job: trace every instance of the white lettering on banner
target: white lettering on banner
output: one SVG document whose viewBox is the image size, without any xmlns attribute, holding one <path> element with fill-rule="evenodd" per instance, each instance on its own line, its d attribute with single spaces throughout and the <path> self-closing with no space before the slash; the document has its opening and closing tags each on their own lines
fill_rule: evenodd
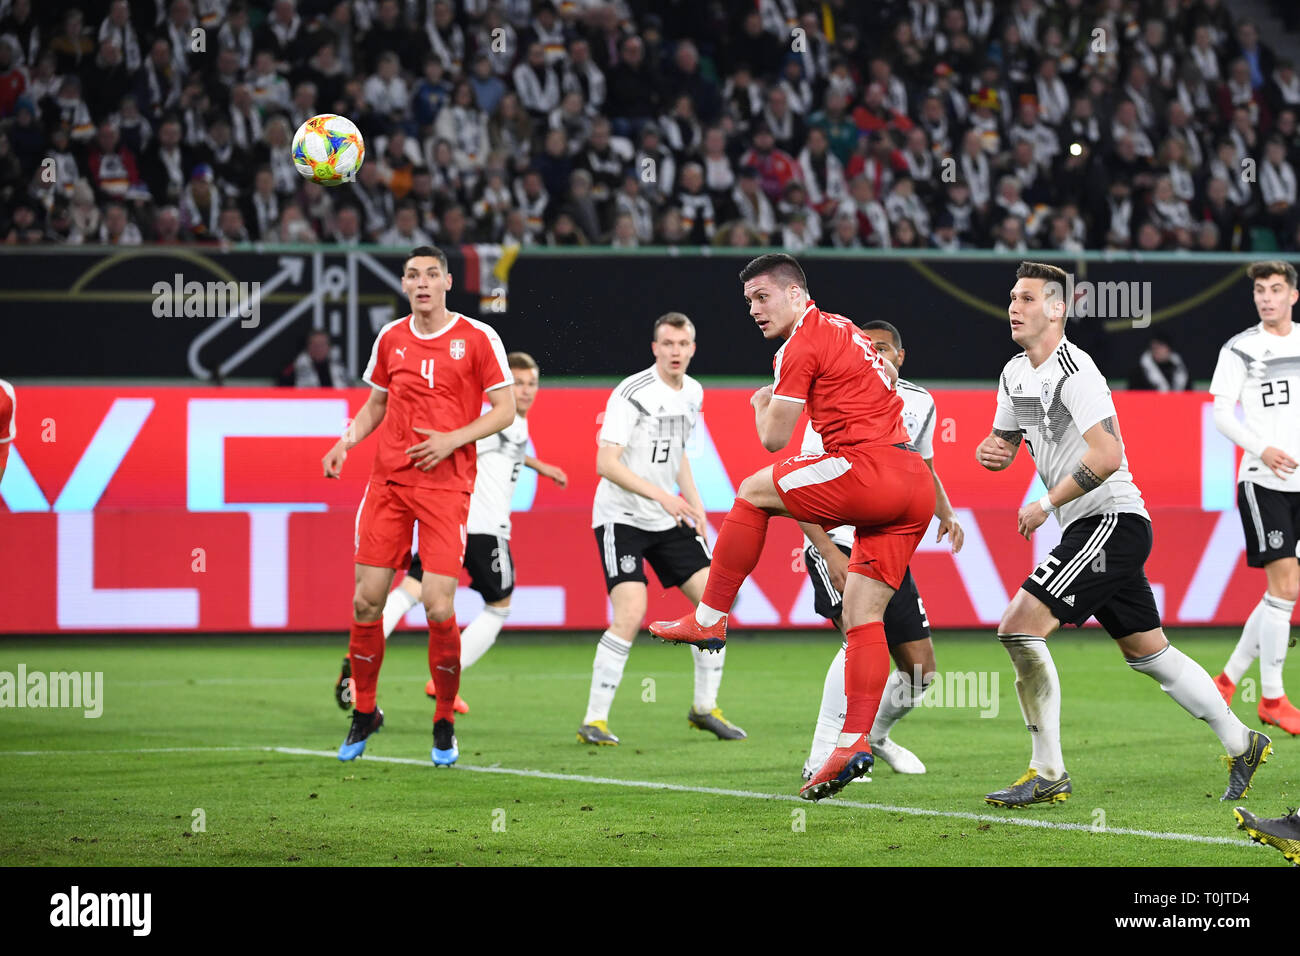
<svg viewBox="0 0 1300 956">
<path fill-rule="evenodd" d="M 957 508 L 955 514 L 965 533 L 965 542 L 961 551 L 952 557 L 967 596 L 981 624 L 993 624 L 999 622 L 1009 600 L 995 563 L 984 539 L 974 512 L 969 509 Z M 916 551 L 921 552 L 938 552 L 951 554 L 951 545 L 947 538 L 937 543 L 934 539 L 937 532 L 937 519 L 933 519 Z M 924 597 L 924 582 L 917 583 Z"/>
<path fill-rule="evenodd" d="M 1201 408 L 1201 506 L 1203 511 L 1236 511 L 1237 457 L 1235 444 L 1218 430 L 1214 423 L 1214 413 L 1213 402 L 1205 402 Z M 1233 410 L 1238 421 L 1244 421 L 1244 410 L 1239 403 Z"/>
<path fill-rule="evenodd" d="M 815 594 L 811 578 L 805 575 L 801 588 L 788 617 L 789 623 L 793 625 L 814 626 L 826 623 L 826 619 L 817 613 L 815 609 Z"/>
<path fill-rule="evenodd" d="M 1244 548 L 1244 543 L 1239 516 L 1235 509 L 1220 512 L 1218 520 L 1202 553 L 1195 572 L 1179 609 L 1178 623 L 1199 623 L 1213 620 Z"/>
<path fill-rule="evenodd" d="M 564 626 L 568 621 L 566 601 L 566 588 L 559 586 L 517 586 L 511 595 L 510 626 Z M 461 625 L 469 624 L 482 610 L 485 602 L 478 593 L 467 587 L 458 587 L 455 598 L 456 618 Z M 417 603 L 404 617 L 405 624 L 414 627 L 427 627 L 427 619 L 422 603 Z"/>
<path fill-rule="evenodd" d="M 56 614 L 59 627 L 73 629 L 150 628 L 196 628 L 198 619 L 198 594 L 196 589 L 97 589 L 94 584 L 94 510 L 154 407 L 153 399 L 116 399 L 86 447 L 53 506 L 58 515 L 56 555 L 57 565 Z"/>
<path fill-rule="evenodd" d="M 4 477 L 4 481 L 0 483 L 0 499 L 11 513 L 49 512 L 50 505 L 31 473 L 18 448 L 14 446 L 11 451 Z"/>
<path fill-rule="evenodd" d="M 199 622 L 199 594 L 195 588 L 116 588 L 102 589 L 94 587 L 94 515 L 90 511 L 58 514 L 57 543 L 57 615 L 59 627 L 69 629 L 129 629 L 134 628 L 195 629 Z"/>
<path fill-rule="evenodd" d="M 190 512 L 248 512 L 250 516 L 249 562 L 250 575 L 249 620 L 252 627 L 284 627 L 288 625 L 288 519 L 291 512 L 324 512 L 327 507 L 324 502 L 227 502 L 225 496 L 225 440 L 230 437 L 337 437 L 349 415 L 346 399 L 191 399 L 188 403 L 187 444 L 187 504 Z"/>
<path fill-rule="evenodd" d="M 752 576 L 745 579 L 737 593 L 728 619 L 738 624 L 752 626 L 778 626 L 782 624 L 782 616 Z M 702 532 L 707 542 L 714 542 L 717 538 L 717 531 L 707 521 Z"/>
</svg>

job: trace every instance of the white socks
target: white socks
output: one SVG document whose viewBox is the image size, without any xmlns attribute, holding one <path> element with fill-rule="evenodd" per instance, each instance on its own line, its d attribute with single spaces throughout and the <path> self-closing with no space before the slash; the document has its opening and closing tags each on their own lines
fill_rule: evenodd
<svg viewBox="0 0 1300 956">
<path fill-rule="evenodd" d="M 887 680 L 876 717 L 869 735 L 869 741 L 874 745 L 885 739 L 894 725 L 922 699 L 934 675 L 925 675 L 923 684 L 918 688 L 913 683 L 913 675 L 904 674 L 901 670 L 895 669 Z"/>
<path fill-rule="evenodd" d="M 1194 717 L 1206 721 L 1219 739 L 1229 755 L 1241 754 L 1247 749 L 1249 730 L 1230 710 L 1207 672 L 1196 662 L 1170 644 L 1162 650 L 1149 656 L 1127 661 L 1131 667 L 1155 679 L 1164 691 Z"/>
<path fill-rule="evenodd" d="M 510 613 L 509 606 L 502 608 L 485 605 L 482 611 L 461 633 L 461 668 L 466 669 L 479 660 L 494 643 Z M 400 586 L 389 592 L 382 615 L 383 632 L 386 639 L 391 635 L 400 621 L 419 601 Z"/>
<path fill-rule="evenodd" d="M 1015 686 L 1023 717 L 1031 734 L 1032 752 L 1030 767 L 1046 780 L 1057 780 L 1066 772 L 1060 742 L 1060 692 L 1059 677 L 1045 638 L 1023 634 L 998 634 L 999 639 L 1010 655 L 1017 677 Z"/>
<path fill-rule="evenodd" d="M 1262 599 L 1253 610 L 1246 621 L 1239 639 L 1223 669 L 1223 674 L 1234 684 L 1239 683 L 1243 675 L 1260 652 L 1259 633 L 1265 614 L 1265 600 Z"/>
<path fill-rule="evenodd" d="M 1282 673 L 1290 637 L 1290 622 L 1295 603 L 1267 593 L 1263 597 L 1260 607 L 1264 610 L 1258 630 L 1258 652 L 1260 660 L 1261 698 L 1269 699 L 1285 696 Z"/>
<path fill-rule="evenodd" d="M 836 745 L 846 716 L 847 701 L 845 689 L 844 671 L 846 647 L 842 644 L 832 661 L 826 674 L 820 708 L 809 755 L 806 766 L 814 772 L 825 762 Z"/>
<path fill-rule="evenodd" d="M 717 623 L 721 618 L 725 616 L 725 612 L 716 610 L 708 606 L 701 602 L 697 605 L 695 613 L 695 619 L 698 624 L 703 627 L 710 627 Z"/>
<path fill-rule="evenodd" d="M 383 632 L 386 639 L 391 635 L 400 620 L 419 602 L 418 598 L 412 596 L 403 588 L 399 586 L 390 591 L 382 615 Z"/>
<path fill-rule="evenodd" d="M 623 674 L 632 644 L 606 630 L 600 638 L 593 664 L 593 674 L 587 710 L 583 724 L 607 720 L 612 703 Z"/>
<path fill-rule="evenodd" d="M 486 605 L 480 613 L 461 633 L 461 665 L 462 671 L 470 667 L 481 658 L 494 643 L 510 612 L 509 606 L 501 607 Z"/>
<path fill-rule="evenodd" d="M 694 663 L 694 696 L 693 709 L 699 713 L 708 713 L 717 707 L 717 696 L 721 683 L 726 654 L 726 647 L 715 653 L 704 651 L 692 645 L 691 650 Z"/>
<path fill-rule="evenodd" d="M 847 709 L 847 702 L 844 679 L 845 648 L 842 644 L 829 666 L 824 682 L 822 699 L 807 764 L 814 771 L 823 764 L 839 741 Z M 892 728 L 924 695 L 928 682 L 919 689 L 913 686 L 911 677 L 896 669 L 890 675 L 885 686 L 879 709 L 869 735 L 869 740 L 873 745 L 886 738 Z"/>
</svg>

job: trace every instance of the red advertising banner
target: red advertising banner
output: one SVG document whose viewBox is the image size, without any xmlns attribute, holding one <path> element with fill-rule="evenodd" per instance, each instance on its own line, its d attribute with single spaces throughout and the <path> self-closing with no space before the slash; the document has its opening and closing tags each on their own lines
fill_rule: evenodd
<svg viewBox="0 0 1300 956">
<path fill-rule="evenodd" d="M 371 463 L 372 441 L 351 452 L 339 482 L 323 479 L 319 460 L 365 398 L 365 391 L 100 387 L 64 388 L 31 387 L 18 390 L 18 432 L 0 490 L 0 632 L 121 631 L 325 631 L 346 629 L 351 609 L 353 522 Z M 1115 394 L 1129 461 L 1155 523 L 1155 550 L 1146 567 L 1168 624 L 1241 623 L 1259 599 L 1264 577 L 1245 567 L 1242 534 L 1235 508 L 1235 449 L 1213 429 L 1206 395 Z M 991 475 L 976 464 L 972 450 L 988 432 L 995 400 L 991 390 L 937 391 L 935 463 L 966 530 L 967 544 L 959 556 L 929 537 L 912 563 L 933 626 L 994 626 L 1011 594 L 1060 536 L 1052 519 L 1027 543 L 1016 534 L 1015 510 L 1043 493 L 1025 453 L 1008 471 Z M 563 468 L 571 479 L 564 490 L 526 470 L 516 492 L 512 545 L 518 577 L 510 626 L 597 629 L 607 625 L 607 600 L 590 519 L 598 422 L 607 389 L 544 387 L 528 420 L 536 456 Z M 688 452 L 715 529 L 744 477 L 781 456 L 764 453 L 755 436 L 748 389 L 707 389 L 702 420 Z M 735 627 L 805 627 L 819 623 L 800 555 L 802 538 L 792 521 L 774 520 L 761 562 L 733 611 Z M 686 599 L 651 583 L 651 615 L 681 614 Z M 463 588 L 456 606 L 465 620 L 482 604 Z"/>
</svg>

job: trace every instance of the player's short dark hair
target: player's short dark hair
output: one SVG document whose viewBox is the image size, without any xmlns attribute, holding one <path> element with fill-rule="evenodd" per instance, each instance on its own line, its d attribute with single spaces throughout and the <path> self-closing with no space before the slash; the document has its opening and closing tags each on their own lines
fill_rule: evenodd
<svg viewBox="0 0 1300 956">
<path fill-rule="evenodd" d="M 894 348 L 901 351 L 903 347 L 900 333 L 896 326 L 889 322 L 884 320 L 870 320 L 859 327 L 863 331 L 882 330 L 888 332 L 892 337 Z"/>
<path fill-rule="evenodd" d="M 1293 289 L 1297 288 L 1297 269 L 1288 262 L 1277 260 L 1251 263 L 1247 269 L 1247 275 L 1253 281 L 1267 278 L 1274 275 L 1282 275 L 1289 286 Z"/>
<path fill-rule="evenodd" d="M 652 333 L 652 341 L 657 341 L 658 329 L 665 325 L 675 328 L 688 330 L 693 341 L 697 335 L 693 322 L 683 313 L 674 311 L 666 313 L 658 317 L 655 321 Z"/>
<path fill-rule="evenodd" d="M 424 245 L 413 248 L 409 253 L 403 263 L 403 273 L 411 258 L 424 257 L 433 257 L 439 260 L 444 273 L 449 272 L 448 260 L 446 254 L 440 249 L 436 247 L 428 245 Z"/>
<path fill-rule="evenodd" d="M 516 351 L 507 354 L 507 364 L 510 369 L 530 370 L 539 371 L 539 366 L 535 359 L 527 353 L 520 351 Z"/>
<path fill-rule="evenodd" d="M 1056 291 L 1063 297 L 1070 278 L 1065 270 L 1053 265 L 1045 263 L 1028 261 L 1022 261 L 1017 270 L 1016 275 L 1017 279 L 1025 278 L 1040 279 L 1048 283 L 1054 283 L 1057 287 Z M 1048 292 L 1049 298 L 1052 293 Z"/>
<path fill-rule="evenodd" d="M 788 283 L 798 284 L 807 294 L 808 286 L 804 271 L 794 257 L 785 253 L 768 253 L 751 260 L 741 271 L 739 277 L 743 283 L 760 276 L 770 275 L 784 286 Z"/>
</svg>

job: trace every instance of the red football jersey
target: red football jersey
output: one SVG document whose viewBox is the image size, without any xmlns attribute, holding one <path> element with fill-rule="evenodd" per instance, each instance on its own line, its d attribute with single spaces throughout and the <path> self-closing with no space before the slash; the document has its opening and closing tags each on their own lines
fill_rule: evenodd
<svg viewBox="0 0 1300 956">
<path fill-rule="evenodd" d="M 811 300 L 791 335 L 774 356 L 774 398 L 806 403 L 806 410 L 828 453 L 847 445 L 874 445 L 905 443 L 910 440 L 902 419 L 903 401 L 892 386 L 885 361 L 876 351 L 869 338 L 845 317 L 819 310 Z"/>
<path fill-rule="evenodd" d="M 6 463 L 11 442 L 16 435 L 15 414 L 15 399 L 14 390 L 11 384 L 4 380 L 0 379 L 0 469 L 3 469 Z"/>
<path fill-rule="evenodd" d="M 15 395 L 12 384 L 0 378 L 0 443 L 12 441 L 16 434 L 15 417 Z"/>
<path fill-rule="evenodd" d="M 377 336 L 362 380 L 388 393 L 387 412 L 378 430 L 378 444 L 371 479 L 399 484 L 472 492 L 476 474 L 475 442 L 466 443 L 429 471 L 420 471 L 405 450 L 429 437 L 413 430 L 418 426 L 444 432 L 465 426 L 481 415 L 483 393 L 513 384 L 501 339 L 489 325 L 453 312 L 450 324 L 428 337 L 415 331 L 412 315 L 385 325 Z"/>
</svg>

